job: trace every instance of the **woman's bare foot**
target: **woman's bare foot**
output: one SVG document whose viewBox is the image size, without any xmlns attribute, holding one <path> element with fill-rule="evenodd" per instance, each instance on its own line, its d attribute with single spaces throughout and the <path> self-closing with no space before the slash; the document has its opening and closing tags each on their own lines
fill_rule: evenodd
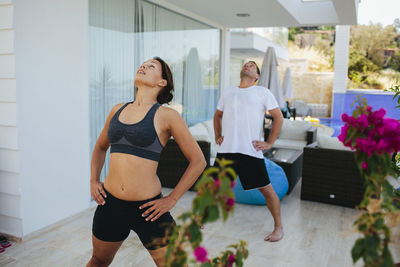
<svg viewBox="0 0 400 267">
<path fill-rule="evenodd" d="M 273 232 L 264 238 L 264 241 L 272 242 L 276 242 L 282 239 L 284 235 L 283 228 L 281 227 L 276 227 Z"/>
</svg>

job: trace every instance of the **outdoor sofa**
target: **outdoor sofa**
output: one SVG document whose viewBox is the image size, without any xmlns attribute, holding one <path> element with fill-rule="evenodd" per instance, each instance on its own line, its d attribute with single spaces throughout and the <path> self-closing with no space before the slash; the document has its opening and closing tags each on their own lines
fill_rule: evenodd
<svg viewBox="0 0 400 267">
<path fill-rule="evenodd" d="M 347 148 L 335 137 L 323 136 L 319 136 L 318 141 L 304 147 L 301 193 L 301 199 L 338 205 L 353 208 L 361 202 L 364 192 L 364 180 L 361 176 L 354 157 L 354 152 Z"/>
</svg>

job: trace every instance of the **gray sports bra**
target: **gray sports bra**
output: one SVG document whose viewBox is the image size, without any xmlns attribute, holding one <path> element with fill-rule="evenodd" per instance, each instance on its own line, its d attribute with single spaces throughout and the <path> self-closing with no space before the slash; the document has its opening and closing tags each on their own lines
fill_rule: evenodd
<svg viewBox="0 0 400 267">
<path fill-rule="evenodd" d="M 110 122 L 108 130 L 108 137 L 111 146 L 110 153 L 114 153 L 116 152 L 129 154 L 148 159 L 153 160 L 158 162 L 159 160 L 162 147 L 154 126 L 154 117 L 157 110 L 160 106 L 160 103 L 155 103 L 150 109 L 142 120 L 137 123 L 131 124 L 126 124 L 119 121 L 119 115 L 126 106 L 133 102 L 128 102 L 121 107 L 114 115 Z"/>
</svg>

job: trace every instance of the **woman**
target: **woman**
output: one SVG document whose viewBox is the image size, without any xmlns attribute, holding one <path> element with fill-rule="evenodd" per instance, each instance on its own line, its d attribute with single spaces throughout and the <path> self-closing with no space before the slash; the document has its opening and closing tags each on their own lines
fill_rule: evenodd
<svg viewBox="0 0 400 267">
<path fill-rule="evenodd" d="M 134 230 L 158 266 L 163 266 L 168 242 L 168 237 L 175 223 L 169 212 L 175 205 L 182 195 L 190 188 L 206 166 L 204 157 L 197 143 L 190 134 L 184 121 L 175 110 L 160 105 L 171 101 L 173 88 L 172 74 L 167 64 L 161 59 L 156 57 L 142 64 L 136 74 L 134 82 L 138 90 L 135 101 L 114 106 L 109 114 L 104 127 L 95 145 L 92 156 L 91 167 L 91 195 L 98 204 L 93 221 L 93 254 L 87 266 L 108 266 L 119 248 L 129 234 L 130 230 Z M 161 196 L 161 184 L 156 174 L 160 152 L 172 135 L 190 164 L 178 184 L 168 196 Z M 100 174 L 109 145 L 111 146 L 109 171 L 103 185 L 100 181 Z"/>
</svg>

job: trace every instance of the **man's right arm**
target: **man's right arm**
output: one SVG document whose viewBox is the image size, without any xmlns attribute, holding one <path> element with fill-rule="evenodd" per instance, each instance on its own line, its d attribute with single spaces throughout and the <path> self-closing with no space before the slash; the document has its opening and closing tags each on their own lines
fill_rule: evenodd
<svg viewBox="0 0 400 267">
<path fill-rule="evenodd" d="M 223 141 L 222 130 L 222 121 L 223 111 L 221 111 L 217 109 L 214 115 L 213 122 L 214 122 L 214 126 L 215 140 L 216 144 L 221 145 Z"/>
</svg>

